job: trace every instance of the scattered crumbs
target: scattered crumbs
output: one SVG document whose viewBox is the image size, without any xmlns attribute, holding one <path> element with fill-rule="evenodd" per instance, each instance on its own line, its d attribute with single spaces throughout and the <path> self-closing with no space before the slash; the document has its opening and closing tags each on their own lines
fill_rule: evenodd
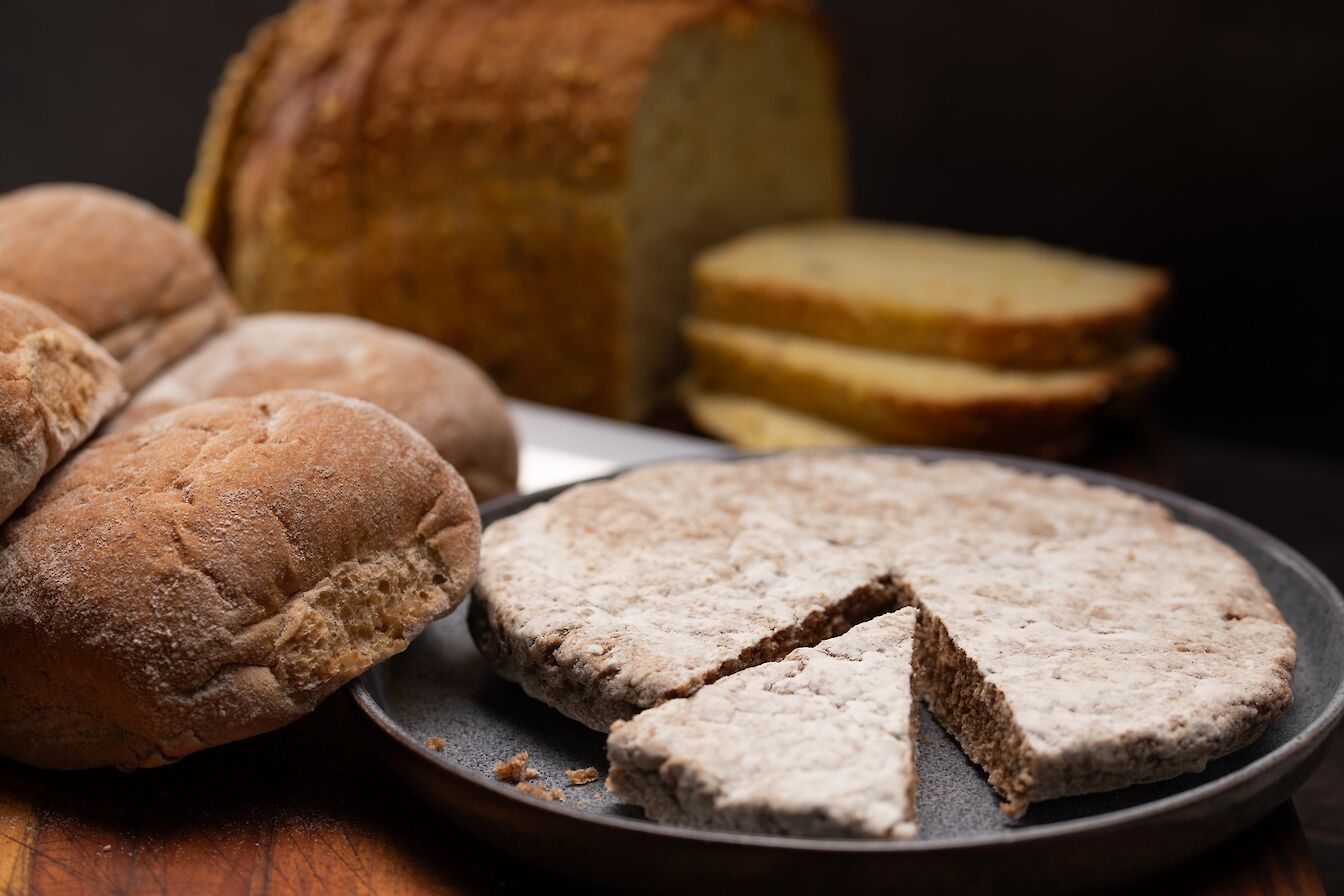
<svg viewBox="0 0 1344 896">
<path fill-rule="evenodd" d="M 528 752 L 524 750 L 519 752 L 505 761 L 495 763 L 493 770 L 494 776 L 501 781 L 517 783 L 537 778 L 541 775 L 535 768 L 527 766 Z"/>
<path fill-rule="evenodd" d="M 564 772 L 571 786 L 579 786 L 589 784 L 595 782 L 599 776 L 596 769 L 592 767 L 580 769 L 569 769 Z"/>
<path fill-rule="evenodd" d="M 428 737 L 424 742 L 425 746 L 436 751 L 442 751 L 446 745 L 446 740 L 440 737 Z"/>
<path fill-rule="evenodd" d="M 526 782 L 518 782 L 515 786 L 518 791 L 545 801 L 565 801 L 565 794 L 557 787 L 551 787 L 549 790 L 544 787 Z"/>
</svg>

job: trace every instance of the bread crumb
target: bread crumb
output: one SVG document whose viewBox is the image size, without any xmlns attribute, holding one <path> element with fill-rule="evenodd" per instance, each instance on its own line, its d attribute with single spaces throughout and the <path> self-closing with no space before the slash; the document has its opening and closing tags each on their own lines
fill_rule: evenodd
<svg viewBox="0 0 1344 896">
<path fill-rule="evenodd" d="M 564 771 L 570 785 L 575 786 L 585 785 L 596 781 L 598 777 L 596 769 L 592 767 L 580 769 L 571 769 Z"/>
<path fill-rule="evenodd" d="M 440 737 L 428 737 L 424 742 L 425 746 L 436 751 L 442 751 L 446 745 L 446 740 Z"/>
<path fill-rule="evenodd" d="M 538 770 L 527 765 L 528 757 L 528 751 L 524 750 L 519 752 L 505 761 L 495 763 L 493 770 L 494 775 L 498 780 L 520 784 L 524 781 L 540 777 Z"/>
<path fill-rule="evenodd" d="M 565 801 L 565 794 L 557 787 L 552 787 L 548 790 L 541 786 L 525 782 L 518 782 L 515 786 L 519 792 L 547 801 Z"/>
</svg>

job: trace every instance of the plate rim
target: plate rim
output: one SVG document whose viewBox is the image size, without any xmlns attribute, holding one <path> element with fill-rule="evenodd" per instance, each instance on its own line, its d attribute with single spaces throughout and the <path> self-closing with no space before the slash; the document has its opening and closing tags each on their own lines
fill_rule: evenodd
<svg viewBox="0 0 1344 896">
<path fill-rule="evenodd" d="M 491 782 L 445 754 L 432 750 L 398 723 L 379 703 L 370 684 L 382 663 L 360 674 L 347 689 L 351 700 L 385 737 L 465 785 L 513 803 L 518 810 L 566 817 L 576 822 L 636 834 L 736 847 L 783 849 L 791 851 L 864 854 L 953 852 L 994 848 L 1093 833 L 1169 816 L 1239 789 L 1277 768 L 1300 764 L 1344 720 L 1344 680 L 1335 689 L 1325 707 L 1300 732 L 1270 752 L 1223 776 L 1190 789 L 1127 808 L 1015 830 L 926 840 L 818 838 L 703 830 L 629 818 L 590 813 L 553 802 L 544 802 Z M 1139 495 L 1191 516 L 1215 520 L 1301 575 L 1328 604 L 1336 618 L 1344 622 L 1344 597 L 1337 586 L 1301 553 L 1273 535 L 1231 513 L 1196 498 L 1116 474 L 1049 461 L 970 450 L 898 446 L 866 446 L 861 448 L 807 449 L 807 453 L 896 455 L 931 461 L 955 459 L 984 461 L 1037 473 L 1074 476 L 1092 484 L 1108 486 Z M 575 486 L 604 481 L 644 467 L 675 462 L 733 462 L 770 457 L 793 452 L 769 451 L 671 457 L 622 466 L 606 474 L 523 494 L 505 495 L 480 506 L 483 530 L 495 522 L 550 499 Z M 473 588 L 454 612 L 466 612 L 466 604 L 475 596 Z"/>
</svg>

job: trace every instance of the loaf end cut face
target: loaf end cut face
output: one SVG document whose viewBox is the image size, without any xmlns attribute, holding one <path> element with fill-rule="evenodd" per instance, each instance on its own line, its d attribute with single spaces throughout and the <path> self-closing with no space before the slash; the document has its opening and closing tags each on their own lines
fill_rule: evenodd
<svg viewBox="0 0 1344 896">
<path fill-rule="evenodd" d="M 550 0 L 352 4 L 330 0 L 305 0 L 258 29 L 223 79 L 203 139 L 185 218 L 213 247 L 248 310 L 338 311 L 364 316 L 441 340 L 468 355 L 511 395 L 613 416 L 640 417 L 669 390 L 682 361 L 676 322 L 689 303 L 691 259 L 702 248 L 761 224 L 841 214 L 845 204 L 844 151 L 831 46 L 805 3 L 722 0 L 632 4 L 623 0 L 570 4 L 560 16 Z"/>
</svg>

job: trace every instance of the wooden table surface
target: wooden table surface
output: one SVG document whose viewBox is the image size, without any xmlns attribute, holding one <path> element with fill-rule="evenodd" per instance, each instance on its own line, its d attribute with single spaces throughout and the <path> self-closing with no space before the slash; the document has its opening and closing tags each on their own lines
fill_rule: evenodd
<svg viewBox="0 0 1344 896">
<path fill-rule="evenodd" d="M 415 799 L 373 756 L 370 732 L 341 693 L 311 716 L 281 731 L 199 754 L 171 767 L 127 775 L 109 770 L 73 773 L 43 772 L 0 760 L 0 891 L 6 894 L 145 893 L 288 894 L 345 893 L 395 894 L 517 892 L 555 888 L 556 883 L 447 823 Z M 1344 765 L 1338 740 L 1331 756 L 1297 797 L 1312 836 L 1310 848 L 1295 808 L 1289 803 L 1231 843 L 1153 881 L 1146 889 L 1154 894 L 1324 894 L 1319 867 L 1334 884 L 1344 879 Z M 1099 465 L 1176 485 L 1203 498 L 1218 500 L 1218 488 L 1235 486 L 1238 499 L 1219 502 L 1292 541 L 1293 534 L 1264 519 L 1271 504 L 1284 500 L 1286 511 L 1344 494 L 1344 471 L 1296 463 L 1290 474 L 1262 472 L 1260 455 L 1230 452 L 1217 446 L 1178 443 L 1164 472 L 1109 458 Z M 1268 495 L 1255 505 L 1257 489 Z M 1309 478 L 1283 482 L 1282 475 Z"/>
</svg>

